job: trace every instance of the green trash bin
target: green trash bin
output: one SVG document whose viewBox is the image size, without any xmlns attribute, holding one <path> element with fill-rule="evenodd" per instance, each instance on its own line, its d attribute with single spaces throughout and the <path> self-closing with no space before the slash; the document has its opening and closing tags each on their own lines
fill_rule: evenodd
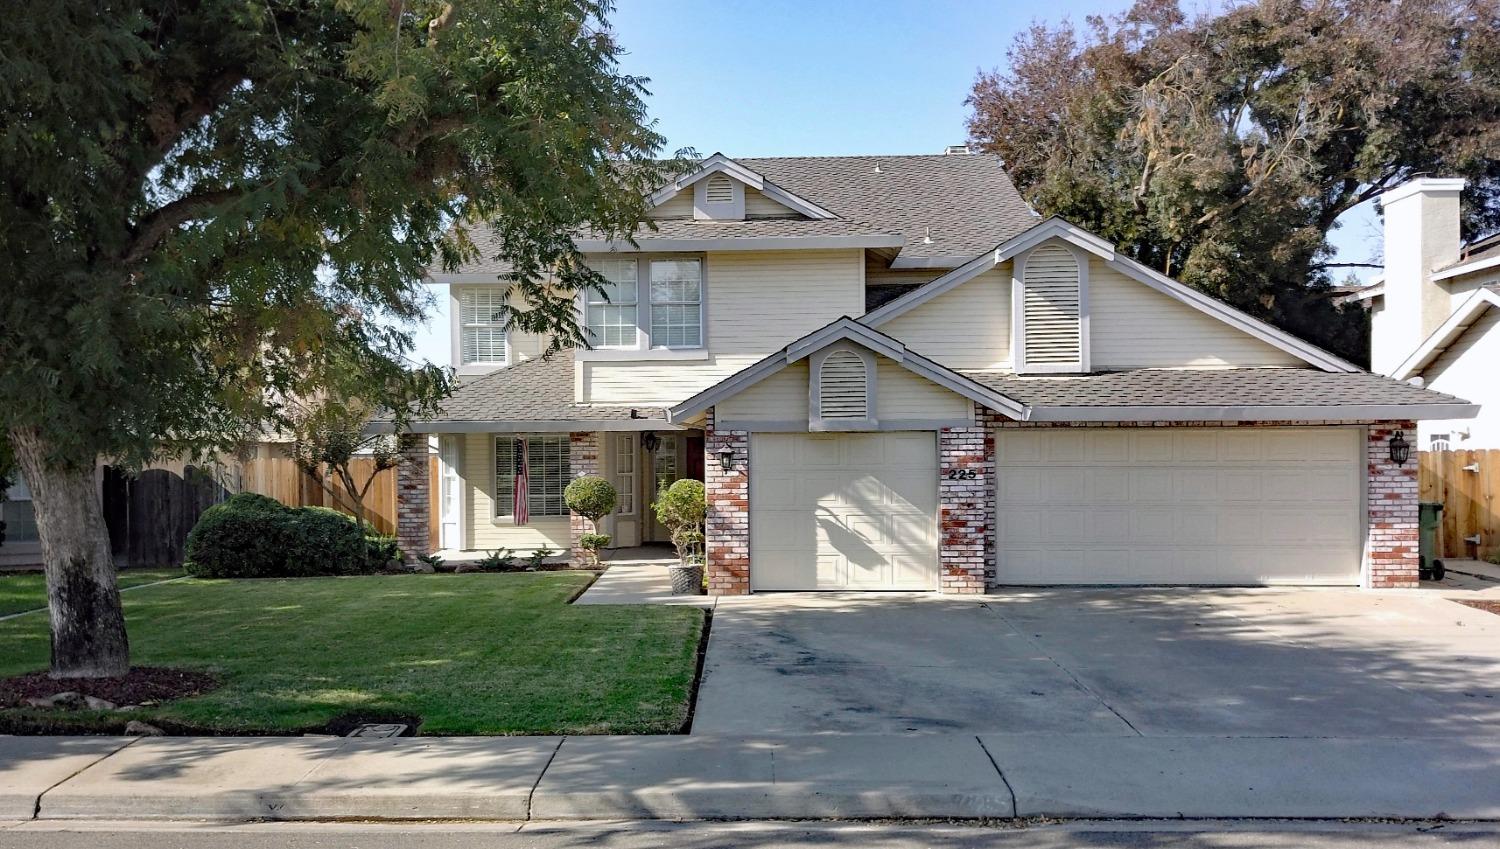
<svg viewBox="0 0 1500 849">
<path fill-rule="evenodd" d="M 1441 532 L 1441 516 L 1445 505 L 1439 502 L 1419 502 L 1419 578 L 1430 580 L 1442 580 L 1445 574 L 1445 567 L 1443 561 L 1437 557 L 1441 550 L 1439 546 L 1439 536 Z"/>
</svg>

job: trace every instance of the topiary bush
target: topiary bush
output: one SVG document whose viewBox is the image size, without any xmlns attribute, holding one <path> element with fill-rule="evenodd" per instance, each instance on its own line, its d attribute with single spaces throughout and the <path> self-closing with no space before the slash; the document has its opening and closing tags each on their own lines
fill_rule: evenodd
<svg viewBox="0 0 1500 849">
<path fill-rule="evenodd" d="M 703 530 L 707 509 L 705 488 L 703 482 L 690 479 L 682 479 L 675 482 L 658 497 L 655 508 L 659 521 L 671 531 L 671 539 L 678 552 L 680 562 L 687 565 L 702 554 Z"/>
<path fill-rule="evenodd" d="M 244 492 L 203 512 L 186 541 L 184 569 L 192 576 L 208 578 L 298 577 L 370 573 L 384 564 L 394 549 L 394 541 L 380 537 L 364 538 L 353 518 L 332 508 L 316 507 L 291 508 L 264 496 Z"/>
</svg>

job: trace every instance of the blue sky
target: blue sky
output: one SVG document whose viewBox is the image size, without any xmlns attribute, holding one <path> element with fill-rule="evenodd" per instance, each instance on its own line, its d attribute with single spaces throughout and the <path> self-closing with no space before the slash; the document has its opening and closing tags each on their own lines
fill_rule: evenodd
<svg viewBox="0 0 1500 849">
<path fill-rule="evenodd" d="M 1122 12 L 1129 0 L 1053 0 L 1047 4 L 1003 2 L 896 2 L 892 0 L 776 0 L 697 2 L 681 0 L 621 0 L 610 21 L 628 52 L 622 62 L 624 72 L 650 78 L 650 110 L 671 149 L 690 146 L 704 156 L 717 151 L 733 156 L 888 154 L 935 153 L 966 138 L 964 99 L 978 71 L 1001 66 L 1014 36 L 1038 19 L 1054 22 L 1068 17 L 1080 25 L 1086 15 Z M 1366 261 L 1379 240 L 1378 224 L 1369 210 L 1355 212 L 1334 239 L 1344 261 Z M 439 298 L 439 309 L 418 336 L 416 356 L 444 364 L 450 358 L 445 298 Z"/>
</svg>

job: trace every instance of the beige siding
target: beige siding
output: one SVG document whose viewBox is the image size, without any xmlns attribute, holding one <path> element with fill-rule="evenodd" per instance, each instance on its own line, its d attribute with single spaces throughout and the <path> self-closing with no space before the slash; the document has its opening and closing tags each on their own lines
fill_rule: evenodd
<svg viewBox="0 0 1500 849">
<path fill-rule="evenodd" d="M 1495 365 L 1500 362 L 1500 309 L 1491 307 L 1423 372 L 1428 388 L 1453 395 L 1482 406 L 1477 418 L 1467 420 L 1447 421 L 1424 421 L 1420 423 L 1421 447 L 1425 450 L 1430 433 L 1456 433 L 1468 431 L 1471 438 L 1462 441 L 1455 435 L 1451 446 L 1455 449 L 1487 449 L 1500 448 L 1500 381 L 1494 378 Z"/>
<path fill-rule="evenodd" d="M 807 360 L 801 360 L 725 401 L 716 407 L 716 415 L 726 420 L 771 422 L 776 421 L 807 421 L 809 414 L 809 364 Z"/>
<path fill-rule="evenodd" d="M 545 546 L 561 553 L 566 552 L 570 543 L 570 522 L 568 517 L 550 517 L 534 518 L 529 525 L 518 527 L 508 522 L 497 522 L 494 517 L 495 474 L 493 457 L 494 434 L 472 433 L 464 435 L 462 459 L 463 495 L 468 515 L 468 527 L 464 529 L 465 548 L 480 550 L 503 548 L 530 550 Z"/>
<path fill-rule="evenodd" d="M 708 360 L 613 362 L 587 362 L 584 370 L 585 398 L 596 403 L 675 404 L 843 315 L 860 315 L 863 310 L 863 253 L 858 250 L 709 252 L 704 265 L 706 295 Z"/>
<path fill-rule="evenodd" d="M 801 218 L 805 216 L 768 197 L 758 190 L 745 187 L 745 213 L 747 218 Z"/>
<path fill-rule="evenodd" d="M 955 419 L 968 418 L 973 406 L 969 400 L 914 373 L 888 358 L 877 356 L 877 416 L 882 425 L 892 424 L 907 420 L 928 421 L 935 419 Z"/>
<path fill-rule="evenodd" d="M 1451 297 L 1451 308 L 1455 309 L 1470 297 L 1473 291 L 1485 286 L 1500 285 L 1500 268 L 1491 268 L 1475 273 L 1467 274 L 1441 281 L 1447 287 Z"/>
<path fill-rule="evenodd" d="M 898 339 L 910 348 L 951 368 L 966 369 L 1007 369 L 1011 367 L 1010 344 L 1011 264 L 1007 262 L 919 306 L 882 326 L 880 330 Z"/>
<path fill-rule="evenodd" d="M 1256 367 L 1305 365 L 1301 360 L 1124 275 L 1106 265 L 1102 260 L 1091 258 L 1089 272 L 1089 313 L 1092 369 L 1101 370 L 1146 367 Z"/>
<path fill-rule="evenodd" d="M 652 209 L 648 213 L 648 217 L 665 219 L 672 218 L 692 218 L 694 191 L 691 187 L 679 192 L 671 198 Z"/>
</svg>

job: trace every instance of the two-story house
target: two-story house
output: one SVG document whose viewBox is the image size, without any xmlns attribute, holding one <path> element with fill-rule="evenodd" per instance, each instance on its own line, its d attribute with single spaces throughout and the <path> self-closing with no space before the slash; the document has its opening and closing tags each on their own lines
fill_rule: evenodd
<svg viewBox="0 0 1500 849">
<path fill-rule="evenodd" d="M 594 347 L 540 359 L 541 341 L 505 331 L 501 268 L 482 264 L 433 279 L 451 286 L 455 364 L 467 377 L 440 415 L 403 439 L 415 454 L 436 434 L 443 471 L 434 485 L 418 472 L 400 479 L 402 543 L 411 553 L 424 551 L 434 510 L 445 550 L 574 548 L 587 522 L 568 513 L 561 492 L 571 477 L 596 473 L 613 481 L 622 499 L 603 527 L 620 547 L 667 538 L 649 508 L 656 493 L 679 477 L 703 478 L 708 488 L 707 567 L 713 593 L 783 590 L 932 590 L 967 592 L 1014 584 L 1337 584 L 1388 587 L 1416 585 L 1416 463 L 1405 446 L 1419 419 L 1472 416 L 1468 402 L 1372 374 L 1134 262 L 1105 240 L 1059 219 L 1040 220 L 1023 202 L 995 156 L 967 155 L 732 159 L 716 154 L 651 196 L 655 229 L 641 229 L 635 242 L 580 241 L 611 287 L 578 305 Z"/>
</svg>

